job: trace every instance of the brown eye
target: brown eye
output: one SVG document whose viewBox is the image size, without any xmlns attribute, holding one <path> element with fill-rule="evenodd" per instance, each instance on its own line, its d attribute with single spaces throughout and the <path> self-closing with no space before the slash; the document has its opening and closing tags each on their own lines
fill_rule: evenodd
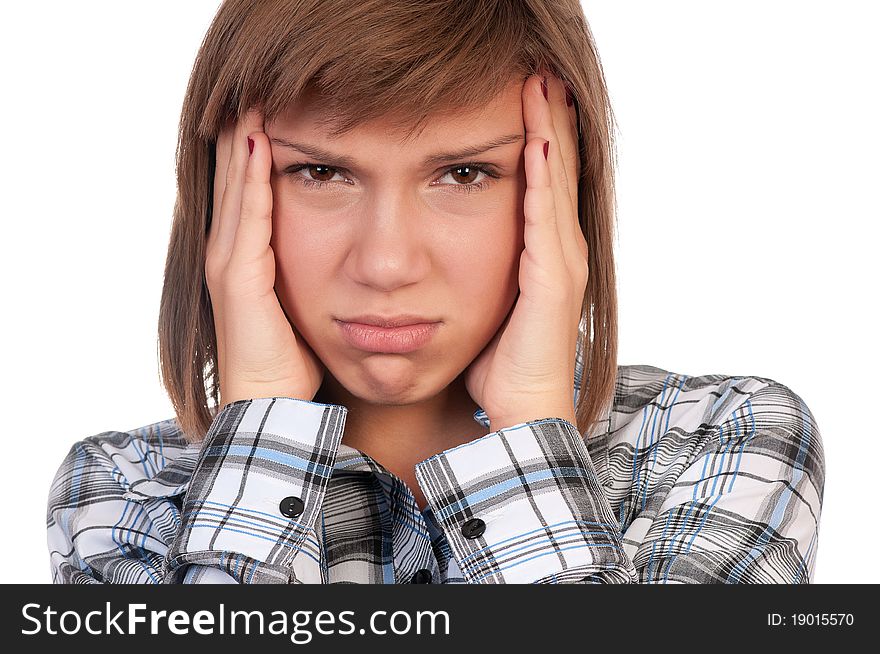
<svg viewBox="0 0 880 654">
<path fill-rule="evenodd" d="M 333 179 L 338 175 L 343 183 L 348 183 L 338 168 L 333 167 L 322 164 L 301 163 L 303 164 L 294 164 L 283 170 L 283 174 L 289 177 L 302 186 L 317 189 L 322 188 L 327 184 L 335 185 L 338 183 Z"/>
<path fill-rule="evenodd" d="M 335 169 L 328 166 L 320 165 L 311 165 L 307 167 L 310 176 L 316 181 L 326 182 L 332 180 L 335 174 Z M 312 174 L 312 171 L 317 171 L 317 174 Z"/>
<path fill-rule="evenodd" d="M 481 171 L 479 168 L 470 166 L 462 165 L 449 170 L 449 172 L 458 183 L 469 184 L 474 181 Z"/>
<path fill-rule="evenodd" d="M 456 165 L 445 169 L 445 173 L 440 179 L 451 178 L 453 182 L 446 184 L 439 184 L 456 193 L 471 193 L 485 190 L 490 187 L 494 180 L 500 177 L 499 173 L 494 171 L 486 164 L 469 163 Z M 474 181 L 481 175 L 485 177 L 479 181 Z"/>
</svg>

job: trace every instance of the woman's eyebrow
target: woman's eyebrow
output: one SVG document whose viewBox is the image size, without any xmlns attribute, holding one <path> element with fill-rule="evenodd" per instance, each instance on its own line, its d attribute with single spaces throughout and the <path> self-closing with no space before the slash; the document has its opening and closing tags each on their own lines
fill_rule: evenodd
<svg viewBox="0 0 880 654">
<path fill-rule="evenodd" d="M 497 137 L 483 144 L 465 147 L 455 151 L 440 152 L 429 156 L 423 161 L 425 166 L 435 165 L 440 163 L 457 161 L 473 157 L 492 149 L 524 140 L 524 135 L 521 133 Z M 336 154 L 317 146 L 300 142 L 290 141 L 276 137 L 271 137 L 270 142 L 279 146 L 296 150 L 306 155 L 329 165 L 345 168 L 357 168 L 357 163 L 353 158 L 346 155 Z"/>
</svg>

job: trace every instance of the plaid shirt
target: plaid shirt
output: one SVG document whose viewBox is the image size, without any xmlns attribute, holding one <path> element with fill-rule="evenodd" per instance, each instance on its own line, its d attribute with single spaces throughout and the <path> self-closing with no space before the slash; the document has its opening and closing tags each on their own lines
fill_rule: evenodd
<svg viewBox="0 0 880 654">
<path fill-rule="evenodd" d="M 614 400 L 603 420 L 585 436 L 566 420 L 550 417 L 505 428 L 430 457 L 416 465 L 416 479 L 429 504 L 423 513 L 405 483 L 361 452 L 342 443 L 347 408 L 281 397 L 234 401 L 217 414 L 202 444 L 186 443 L 173 418 L 126 432 L 108 431 L 76 442 L 59 468 L 50 488 L 47 518 L 51 573 L 54 583 L 808 583 L 813 576 L 824 481 L 824 452 L 816 422 L 801 398 L 784 385 L 763 377 L 712 375 L 693 377 L 648 366 L 619 366 Z M 578 359 L 575 382 L 577 399 L 583 365 Z M 478 423 L 490 426 L 482 409 L 473 416 Z"/>
</svg>

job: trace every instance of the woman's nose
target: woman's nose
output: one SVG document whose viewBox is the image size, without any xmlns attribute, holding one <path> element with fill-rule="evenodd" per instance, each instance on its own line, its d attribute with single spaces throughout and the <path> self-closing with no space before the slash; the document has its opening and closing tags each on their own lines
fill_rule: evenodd
<svg viewBox="0 0 880 654">
<path fill-rule="evenodd" d="M 391 198 L 386 195 L 383 200 L 375 203 L 361 214 L 350 252 L 349 260 L 351 277 L 357 281 L 383 291 L 388 291 L 417 282 L 428 274 L 430 265 L 429 246 L 429 230 L 425 222 L 430 219 L 416 201 L 399 197 Z"/>
</svg>

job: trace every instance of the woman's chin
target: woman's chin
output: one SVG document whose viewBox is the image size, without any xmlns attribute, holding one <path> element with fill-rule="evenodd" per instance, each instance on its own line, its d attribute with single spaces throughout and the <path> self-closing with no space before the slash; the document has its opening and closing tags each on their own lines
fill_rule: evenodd
<svg viewBox="0 0 880 654">
<path fill-rule="evenodd" d="M 435 396 L 443 388 L 434 388 L 431 382 L 435 376 L 427 374 L 412 361 L 401 355 L 375 355 L 362 362 L 346 387 L 350 393 L 365 402 L 372 404 L 401 405 L 419 402 Z"/>
</svg>

